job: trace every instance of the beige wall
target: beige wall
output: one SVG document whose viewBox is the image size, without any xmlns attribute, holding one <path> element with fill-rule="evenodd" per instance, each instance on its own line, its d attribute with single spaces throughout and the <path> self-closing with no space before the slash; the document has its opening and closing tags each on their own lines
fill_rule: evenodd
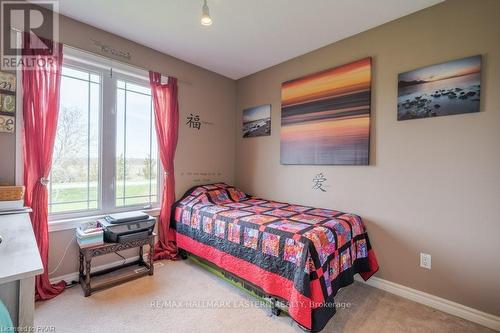
<svg viewBox="0 0 500 333">
<path fill-rule="evenodd" d="M 14 184 L 15 180 L 15 153 L 16 135 L 13 133 L 0 133 L 0 184 Z"/>
<path fill-rule="evenodd" d="M 379 277 L 500 316 L 500 267 L 497 262 L 500 249 L 500 148 L 500 0 L 452 0 L 341 41 L 237 81 L 236 184 L 249 193 L 268 198 L 353 212 L 364 217 L 380 266 Z M 371 166 L 280 166 L 280 85 L 284 81 L 363 58 L 373 56 L 373 75 L 371 141 Z M 481 113 L 397 122 L 396 118 L 397 78 L 398 73 L 424 66 L 477 54 L 483 54 Z M 272 103 L 272 136 L 242 139 L 241 134 L 241 109 L 267 103 Z M 328 179 L 326 193 L 312 190 L 312 177 L 322 171 Z M 431 253 L 433 270 L 419 268 L 419 252 Z"/>
<path fill-rule="evenodd" d="M 98 40 L 103 44 L 111 45 L 116 48 L 130 52 L 132 57 L 130 63 L 137 66 L 175 76 L 188 83 L 179 82 L 180 125 L 178 146 L 175 161 L 176 193 L 179 197 L 190 187 L 201 182 L 210 182 L 221 181 L 232 183 L 234 179 L 235 144 L 234 137 L 235 81 L 188 63 L 153 50 L 101 30 L 65 17 L 60 18 L 60 39 L 62 43 L 99 54 L 99 50 L 90 39 Z M 50 232 L 49 272 L 53 270 L 60 260 L 68 243 L 72 242 L 62 264 L 52 277 L 77 272 L 77 247 L 73 238 L 74 230 Z M 206 121 L 214 124 L 202 124 L 200 131 L 186 127 L 186 117 L 191 113 L 200 115 L 202 121 Z M 122 260 L 117 255 L 110 255 L 95 261 L 96 265 Z M 216 173 L 216 176 L 187 176 L 187 172 L 198 173 Z M 125 253 L 125 255 L 138 255 L 133 250 Z"/>
</svg>

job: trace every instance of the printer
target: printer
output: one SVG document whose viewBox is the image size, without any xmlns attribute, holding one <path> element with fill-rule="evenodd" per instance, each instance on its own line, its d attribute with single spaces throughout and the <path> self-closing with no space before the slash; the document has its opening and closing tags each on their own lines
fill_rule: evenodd
<svg viewBox="0 0 500 333">
<path fill-rule="evenodd" d="M 126 213 L 122 213 L 112 214 L 98 220 L 98 222 L 104 230 L 104 242 L 110 242 L 121 243 L 145 238 L 152 234 L 156 223 L 156 219 L 145 213 L 141 212 L 128 212 Z"/>
</svg>

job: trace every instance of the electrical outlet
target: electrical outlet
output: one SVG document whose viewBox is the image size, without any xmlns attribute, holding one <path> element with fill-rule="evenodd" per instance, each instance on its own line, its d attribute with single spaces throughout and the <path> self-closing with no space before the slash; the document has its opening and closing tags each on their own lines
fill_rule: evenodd
<svg viewBox="0 0 500 333">
<path fill-rule="evenodd" d="M 431 268 L 431 255 L 429 254 L 424 253 L 420 253 L 420 267 L 425 268 L 430 270 Z"/>
</svg>

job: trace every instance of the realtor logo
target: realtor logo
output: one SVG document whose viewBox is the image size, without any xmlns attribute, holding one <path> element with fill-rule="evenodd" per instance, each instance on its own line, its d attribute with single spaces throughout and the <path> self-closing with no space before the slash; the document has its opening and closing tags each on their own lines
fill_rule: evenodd
<svg viewBox="0 0 500 333">
<path fill-rule="evenodd" d="M 17 1 L 1 1 L 1 40 L 0 44 L 1 70 L 14 70 L 19 69 L 24 65 L 24 69 L 34 68 L 37 66 L 45 66 L 46 59 L 40 59 L 39 55 L 49 56 L 57 54 L 57 50 L 54 50 L 53 43 L 47 43 L 47 40 L 58 41 L 59 34 L 58 9 L 58 1 L 44 1 L 30 1 L 29 3 Z M 30 33 L 23 36 L 23 32 Z"/>
</svg>

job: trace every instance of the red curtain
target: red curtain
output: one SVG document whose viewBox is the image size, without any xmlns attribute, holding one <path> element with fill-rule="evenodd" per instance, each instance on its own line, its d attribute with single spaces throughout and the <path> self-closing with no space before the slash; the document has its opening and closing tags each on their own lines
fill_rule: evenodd
<svg viewBox="0 0 500 333">
<path fill-rule="evenodd" d="M 149 72 L 150 82 L 153 99 L 158 146 L 160 151 L 160 158 L 164 171 L 163 196 L 158 226 L 159 239 L 155 246 L 155 251 L 154 260 L 165 259 L 178 259 L 177 248 L 175 241 L 175 233 L 170 228 L 171 209 L 175 199 L 174 158 L 178 138 L 179 116 L 177 94 L 177 79 L 172 77 L 168 77 L 168 84 L 161 84 L 161 74 L 154 72 Z"/>
<path fill-rule="evenodd" d="M 62 57 L 62 45 L 48 40 L 42 41 L 54 51 L 53 55 L 40 55 L 37 50 L 30 49 L 26 46 L 23 52 L 23 67 L 22 71 L 23 95 L 24 147 L 24 184 L 26 189 L 25 200 L 25 205 L 32 208 L 31 220 L 35 236 L 43 264 L 44 272 L 36 277 L 36 300 L 45 300 L 53 298 L 64 290 L 65 286 L 64 280 L 54 285 L 50 283 L 48 275 L 48 254 L 49 250 L 48 227 L 48 201 L 47 180 L 50 171 L 58 117 Z M 30 45 L 29 35 L 24 38 L 24 46 Z M 31 59 L 37 59 L 34 63 Z"/>
</svg>

